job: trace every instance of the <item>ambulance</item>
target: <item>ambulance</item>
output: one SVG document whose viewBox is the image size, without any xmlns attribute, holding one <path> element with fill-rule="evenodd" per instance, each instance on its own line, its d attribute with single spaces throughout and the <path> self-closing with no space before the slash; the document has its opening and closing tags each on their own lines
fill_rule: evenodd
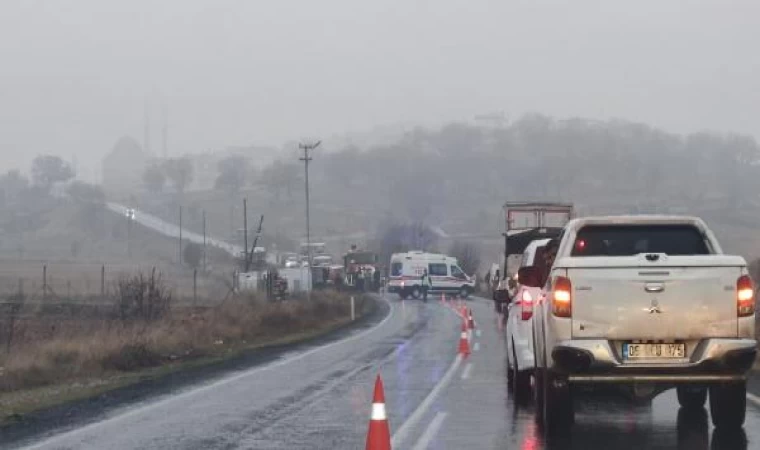
<svg viewBox="0 0 760 450">
<path fill-rule="evenodd" d="M 410 297 L 417 299 L 422 297 L 422 274 L 426 269 L 431 279 L 432 288 L 428 293 L 439 293 L 454 294 L 466 299 L 475 289 L 475 280 L 466 274 L 459 266 L 456 258 L 441 254 L 427 253 L 420 251 L 411 251 L 409 252 L 392 254 L 390 262 L 390 270 L 388 282 L 388 292 L 396 293 L 403 299 Z"/>
</svg>

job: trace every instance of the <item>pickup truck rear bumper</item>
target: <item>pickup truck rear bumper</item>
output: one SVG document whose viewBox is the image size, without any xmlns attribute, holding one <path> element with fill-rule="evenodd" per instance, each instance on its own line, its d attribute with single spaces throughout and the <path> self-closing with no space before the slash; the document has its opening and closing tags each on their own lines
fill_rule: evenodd
<svg viewBox="0 0 760 450">
<path fill-rule="evenodd" d="M 697 344 L 688 360 L 673 362 L 624 362 L 608 340 L 572 340 L 560 342 L 551 352 L 552 370 L 566 375 L 570 383 L 624 383 L 628 382 L 669 383 L 719 382 L 745 379 L 746 372 L 753 366 L 757 352 L 757 341 L 753 339 L 710 338 L 702 340 Z"/>
</svg>

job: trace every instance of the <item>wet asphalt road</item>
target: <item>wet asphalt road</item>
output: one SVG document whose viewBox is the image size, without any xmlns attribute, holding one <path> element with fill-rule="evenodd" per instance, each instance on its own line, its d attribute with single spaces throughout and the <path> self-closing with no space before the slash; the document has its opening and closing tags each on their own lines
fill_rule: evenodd
<svg viewBox="0 0 760 450">
<path fill-rule="evenodd" d="M 344 340 L 284 355 L 280 359 L 168 396 L 116 411 L 103 420 L 33 442 L 27 448 L 62 449 L 351 449 L 364 448 L 374 377 L 380 372 L 385 382 L 387 407 L 395 449 L 634 449 L 760 449 L 760 409 L 749 404 L 745 432 L 722 435 L 713 431 L 707 412 L 690 416 L 680 414 L 674 391 L 659 395 L 651 404 L 637 406 L 605 399 L 590 400 L 579 405 L 576 425 L 568 436 L 546 442 L 535 425 L 531 405 L 515 405 L 506 388 L 504 338 L 489 302 L 477 299 L 469 302 L 479 326 L 472 338 L 473 353 L 465 360 L 456 357 L 460 320 L 450 307 L 437 302 L 401 301 L 389 296 L 392 306 L 389 314 L 381 323 L 354 333 Z"/>
</svg>

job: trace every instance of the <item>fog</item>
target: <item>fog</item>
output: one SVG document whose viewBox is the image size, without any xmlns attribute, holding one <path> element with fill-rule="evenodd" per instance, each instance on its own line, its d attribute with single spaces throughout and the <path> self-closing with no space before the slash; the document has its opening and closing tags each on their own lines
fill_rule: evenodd
<svg viewBox="0 0 760 450">
<path fill-rule="evenodd" d="M 26 167 L 35 155 L 49 152 L 77 162 L 80 173 L 95 179 L 101 158 L 121 135 L 130 135 L 142 142 L 146 102 L 150 106 L 152 151 L 160 153 L 160 130 L 166 110 L 170 156 L 254 143 L 277 144 L 304 136 L 324 136 L 386 124 L 403 123 L 436 124 L 499 110 L 511 118 L 532 111 L 561 117 L 620 118 L 641 121 L 679 133 L 707 129 L 760 135 L 760 70 L 760 4 L 754 1 L 681 1 L 641 0 L 636 2 L 564 1 L 445 0 L 425 1 L 287 0 L 265 1 L 133 0 L 128 2 L 4 0 L 0 6 L 0 168 Z"/>
</svg>

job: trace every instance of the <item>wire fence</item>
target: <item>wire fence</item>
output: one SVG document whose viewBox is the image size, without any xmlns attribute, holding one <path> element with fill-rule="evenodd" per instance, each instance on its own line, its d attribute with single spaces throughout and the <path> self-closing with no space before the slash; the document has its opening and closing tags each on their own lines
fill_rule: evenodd
<svg viewBox="0 0 760 450">
<path fill-rule="evenodd" d="M 26 305 L 39 304 L 99 304 L 110 303 L 117 292 L 119 281 L 139 273 L 150 274 L 154 269 L 161 273 L 163 281 L 170 290 L 176 302 L 182 304 L 213 305 L 223 300 L 233 286 L 233 276 L 185 269 L 134 264 L 107 264 L 72 262 L 16 261 L 0 261 L 0 304 L 22 302 Z"/>
</svg>

